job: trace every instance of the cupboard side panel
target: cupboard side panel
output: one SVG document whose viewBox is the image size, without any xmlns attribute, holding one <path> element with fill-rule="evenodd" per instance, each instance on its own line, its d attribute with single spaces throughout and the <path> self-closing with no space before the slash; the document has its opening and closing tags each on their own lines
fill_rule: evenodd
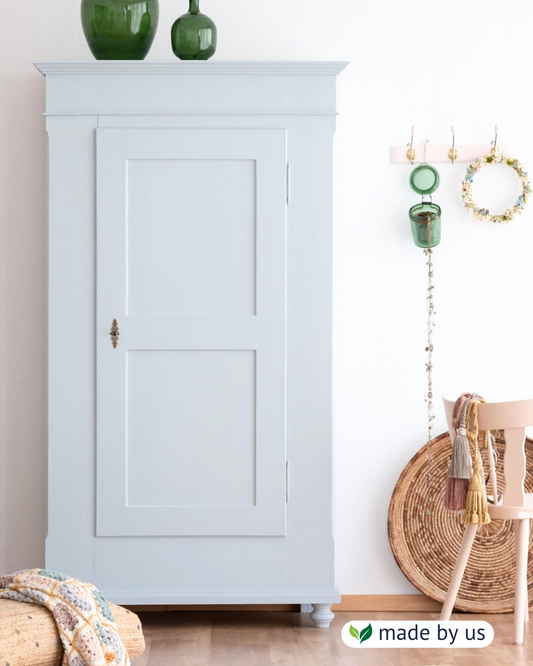
<svg viewBox="0 0 533 666">
<path fill-rule="evenodd" d="M 298 589 L 322 589 L 334 592 L 333 489 L 332 339 L 333 141 L 335 122 L 332 118 L 301 118 L 292 123 L 289 133 L 289 152 L 291 197 L 288 215 L 288 454 L 291 473 L 291 490 L 288 517 L 288 542 L 286 575 L 291 587 Z"/>
<path fill-rule="evenodd" d="M 48 171 L 48 407 L 48 532 L 46 542 L 46 566 L 90 582 L 94 577 L 94 545 L 95 523 L 94 498 L 95 463 L 95 372 L 94 368 L 95 256 L 95 142 L 96 116 L 46 118 L 49 138 Z"/>
</svg>

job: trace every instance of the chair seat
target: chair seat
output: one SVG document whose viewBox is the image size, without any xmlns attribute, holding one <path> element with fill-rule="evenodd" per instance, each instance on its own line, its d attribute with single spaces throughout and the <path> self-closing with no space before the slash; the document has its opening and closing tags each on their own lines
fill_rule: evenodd
<svg viewBox="0 0 533 666">
<path fill-rule="evenodd" d="M 525 506 L 506 506 L 498 505 L 496 506 L 489 504 L 489 513 L 492 519 L 518 519 L 533 518 L 533 493 L 525 493 Z"/>
<path fill-rule="evenodd" d="M 511 506 L 493 505 L 489 503 L 488 507 L 489 513 L 492 519 L 520 519 L 533 518 L 533 493 L 525 493 L 525 506 Z M 462 510 L 458 513 L 463 514 L 465 510 Z M 493 497 L 489 495 L 489 499 Z"/>
</svg>

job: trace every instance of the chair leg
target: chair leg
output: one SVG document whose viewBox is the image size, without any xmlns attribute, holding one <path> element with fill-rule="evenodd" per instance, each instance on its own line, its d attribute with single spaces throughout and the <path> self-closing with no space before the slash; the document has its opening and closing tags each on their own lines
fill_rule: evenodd
<svg viewBox="0 0 533 666">
<path fill-rule="evenodd" d="M 529 597 L 528 593 L 527 574 L 527 563 L 526 565 L 526 581 L 525 602 L 525 622 L 528 623 L 529 621 Z"/>
<path fill-rule="evenodd" d="M 524 624 L 526 613 L 527 568 L 529 537 L 529 519 L 513 520 L 515 533 L 516 551 L 516 581 L 515 600 L 514 623 L 514 643 L 519 645 L 523 643 L 524 629 Z"/>
<path fill-rule="evenodd" d="M 446 621 L 450 620 L 453 609 L 458 592 L 477 530 L 478 526 L 468 524 L 465 528 L 464 534 L 452 577 L 441 613 L 440 620 Z"/>
<path fill-rule="evenodd" d="M 526 562 L 526 581 L 525 602 L 525 615 L 524 617 L 525 623 L 529 623 L 529 600 L 528 579 L 528 573 L 527 575 L 528 568 L 527 559 Z M 529 545 L 528 547 L 528 552 L 529 550 Z"/>
</svg>

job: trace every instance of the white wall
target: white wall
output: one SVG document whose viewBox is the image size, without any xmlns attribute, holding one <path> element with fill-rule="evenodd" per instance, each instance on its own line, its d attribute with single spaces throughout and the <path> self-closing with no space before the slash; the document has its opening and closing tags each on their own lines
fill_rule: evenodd
<svg viewBox="0 0 533 666">
<path fill-rule="evenodd" d="M 425 441 L 425 262 L 411 240 L 407 211 L 419 199 L 407 186 L 409 168 L 388 165 L 388 145 L 406 143 L 412 123 L 435 143 L 448 142 L 451 122 L 456 124 L 457 142 L 490 142 L 495 121 L 500 124 L 500 140 L 514 142 L 518 159 L 533 161 L 533 134 L 531 82 L 533 8 L 529 0 L 450 0 L 438 3 L 421 0 L 336 0 L 270 0 L 202 0 L 202 9 L 217 21 L 220 37 L 218 59 L 348 59 L 352 64 L 339 78 L 339 118 L 336 148 L 335 297 L 337 490 L 336 507 L 337 583 L 343 593 L 404 593 L 412 589 L 395 565 L 387 542 L 386 517 L 391 491 L 406 462 Z M 44 81 L 31 64 L 33 60 L 91 59 L 80 26 L 78 0 L 28 0 L 6 3 L 2 15 L 0 94 L 0 229 L 0 573 L 43 563 L 45 478 L 45 184 Z M 533 345 L 533 270 L 530 257 L 533 244 L 533 206 L 506 228 L 478 222 L 461 209 L 459 182 L 464 166 L 441 165 L 442 184 L 434 199 L 443 207 L 443 242 L 435 252 L 437 329 L 435 339 L 435 395 L 475 390 L 492 399 L 532 395 Z M 162 0 L 160 27 L 149 60 L 172 59 L 169 35 L 172 20 L 186 9 L 186 0 Z M 75 498 L 65 497 L 65 516 L 75 518 Z M 435 433 L 445 430 L 439 411 Z"/>
</svg>

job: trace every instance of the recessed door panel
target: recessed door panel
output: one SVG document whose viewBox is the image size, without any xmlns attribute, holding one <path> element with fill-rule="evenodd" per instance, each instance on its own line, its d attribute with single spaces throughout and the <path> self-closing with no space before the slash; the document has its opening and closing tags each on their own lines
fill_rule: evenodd
<svg viewBox="0 0 533 666">
<path fill-rule="evenodd" d="M 128 160 L 128 316 L 255 314 L 256 245 L 255 160 L 214 160 L 176 159 L 168 160 Z"/>
<path fill-rule="evenodd" d="M 286 326 L 285 205 L 286 134 L 284 130 L 197 130 L 105 129 L 97 130 L 97 534 L 102 536 L 285 535 Z M 114 319 L 119 330 L 110 335 Z"/>
<path fill-rule="evenodd" d="M 128 351 L 127 440 L 127 506 L 210 507 L 255 506 L 255 351 L 193 350 Z"/>
</svg>

